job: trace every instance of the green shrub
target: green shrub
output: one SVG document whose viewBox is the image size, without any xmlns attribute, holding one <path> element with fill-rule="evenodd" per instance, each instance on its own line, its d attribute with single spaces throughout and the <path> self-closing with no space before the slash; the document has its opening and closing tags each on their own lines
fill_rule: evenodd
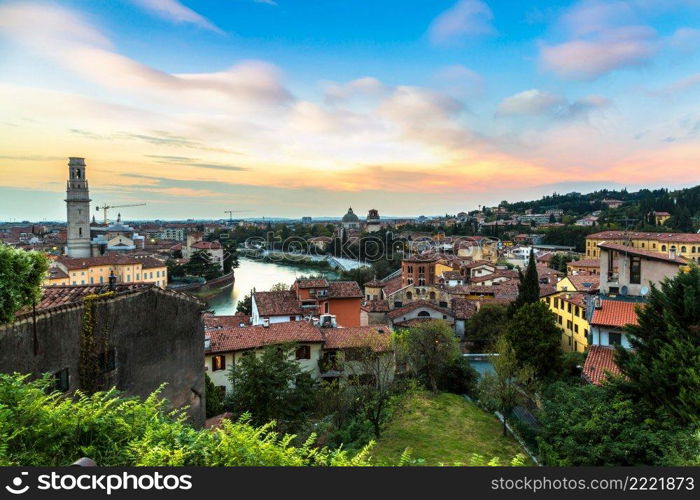
<svg viewBox="0 0 700 500">
<path fill-rule="evenodd" d="M 49 392 L 52 382 L 50 377 L 28 382 L 27 376 L 0 374 L 0 465 L 45 466 L 65 466 L 84 456 L 90 457 L 102 466 L 328 466 L 367 465 L 367 448 L 352 456 L 347 451 L 312 447 L 313 435 L 301 446 L 292 446 L 293 436 L 273 432 L 273 422 L 260 427 L 251 426 L 247 415 L 234 422 L 225 421 L 219 430 L 198 430 L 189 425 L 181 412 L 167 412 L 167 402 L 154 393 L 145 400 L 123 397 L 115 390 L 99 392 L 89 396 L 77 394 L 73 399 L 59 392 Z"/>
</svg>

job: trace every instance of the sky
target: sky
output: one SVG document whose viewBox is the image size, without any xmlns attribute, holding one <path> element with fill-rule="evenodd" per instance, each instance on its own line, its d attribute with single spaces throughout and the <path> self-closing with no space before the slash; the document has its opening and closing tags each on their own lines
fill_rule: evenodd
<svg viewBox="0 0 700 500">
<path fill-rule="evenodd" d="M 700 0 L 126 0 L 0 1 L 0 220 L 64 220 L 68 156 L 85 157 L 93 204 L 147 204 L 123 209 L 124 219 L 226 218 L 225 210 L 236 210 L 239 217 L 341 216 L 350 207 L 363 216 L 371 207 L 392 216 L 454 213 L 508 200 L 532 199 L 555 192 L 586 192 L 601 188 L 682 187 L 700 183 Z"/>
</svg>

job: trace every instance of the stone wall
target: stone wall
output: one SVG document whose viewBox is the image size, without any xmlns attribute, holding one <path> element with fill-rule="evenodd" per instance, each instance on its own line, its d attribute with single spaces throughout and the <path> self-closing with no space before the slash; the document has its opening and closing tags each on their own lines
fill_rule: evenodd
<svg viewBox="0 0 700 500">
<path fill-rule="evenodd" d="M 190 407 L 187 412 L 193 424 L 203 426 L 205 415 L 203 326 L 200 315 L 202 303 L 187 296 L 153 287 L 97 300 L 94 311 L 96 340 L 101 352 L 114 350 L 115 368 L 99 376 L 103 388 L 115 387 L 129 395 L 146 397 L 160 386 L 166 384 L 161 394 L 176 408 Z M 79 363 L 80 355 L 80 339 L 84 308 L 82 304 L 51 308 L 40 312 L 33 318 L 31 314 L 25 315 L 12 324 L 0 326 L 0 372 L 10 373 L 14 372 L 27 373 L 37 377 L 44 373 L 55 373 L 67 368 L 69 373 L 70 392 L 80 387 Z"/>
</svg>

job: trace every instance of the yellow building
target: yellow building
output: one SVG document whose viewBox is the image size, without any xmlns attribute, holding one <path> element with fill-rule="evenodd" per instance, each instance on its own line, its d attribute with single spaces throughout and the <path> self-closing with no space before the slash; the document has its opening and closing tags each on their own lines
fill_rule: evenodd
<svg viewBox="0 0 700 500">
<path fill-rule="evenodd" d="M 590 330 L 590 325 L 586 318 L 586 298 L 588 294 L 577 292 L 560 292 L 540 299 L 545 302 L 553 313 L 557 316 L 557 324 L 563 330 L 562 339 L 562 349 L 566 352 L 584 352 L 588 345 L 588 337 Z"/>
<path fill-rule="evenodd" d="M 652 216 L 653 214 L 655 224 L 659 226 L 665 224 L 667 220 L 671 219 L 671 214 L 667 212 L 659 212 L 656 211 L 652 212 Z"/>
<path fill-rule="evenodd" d="M 51 263 L 48 275 L 44 283 L 45 286 L 66 285 L 108 284 L 112 272 L 117 279 L 117 283 L 152 283 L 162 288 L 167 287 L 167 268 L 164 262 L 152 257 L 142 257 L 138 258 L 121 255 L 106 255 L 95 257 L 77 258 L 61 257 Z"/>
<path fill-rule="evenodd" d="M 614 231 L 604 231 L 586 236 L 586 258 L 598 258 L 600 254 L 598 244 L 603 242 L 626 245 L 639 249 L 668 255 L 675 254 L 675 256 L 687 258 L 700 263 L 700 234 L 692 233 L 661 233 Z"/>
</svg>

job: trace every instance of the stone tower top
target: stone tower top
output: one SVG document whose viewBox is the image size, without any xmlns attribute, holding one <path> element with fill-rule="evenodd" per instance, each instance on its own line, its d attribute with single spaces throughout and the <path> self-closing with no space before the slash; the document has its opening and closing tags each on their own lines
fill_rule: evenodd
<svg viewBox="0 0 700 500">
<path fill-rule="evenodd" d="M 74 157 L 70 157 L 68 165 L 69 169 L 69 178 L 67 182 L 67 188 L 69 192 L 69 198 L 70 196 L 70 192 L 88 191 L 88 183 L 86 177 L 86 166 L 84 158 Z M 85 197 L 87 197 L 87 193 L 85 193 Z"/>
</svg>

